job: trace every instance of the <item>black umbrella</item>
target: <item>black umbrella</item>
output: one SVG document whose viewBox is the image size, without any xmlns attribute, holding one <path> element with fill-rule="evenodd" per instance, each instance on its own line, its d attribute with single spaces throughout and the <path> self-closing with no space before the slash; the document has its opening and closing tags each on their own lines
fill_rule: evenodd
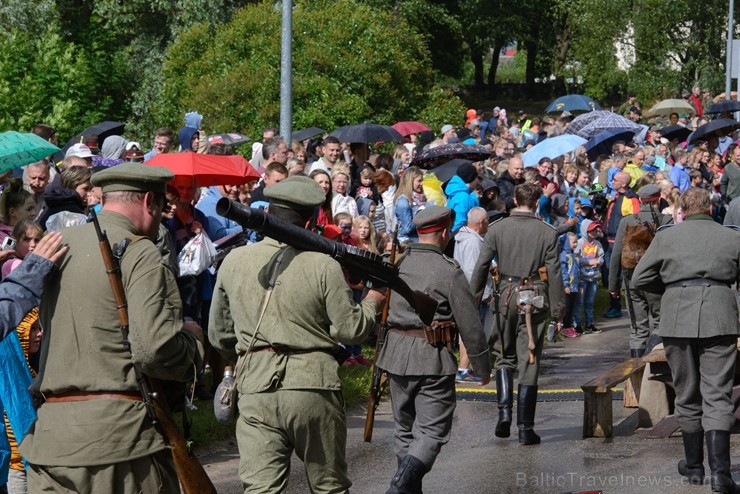
<svg viewBox="0 0 740 494">
<path fill-rule="evenodd" d="M 695 130 L 689 138 L 689 144 L 692 144 L 701 139 L 706 139 L 712 136 L 716 136 L 720 137 L 728 134 L 734 130 L 740 128 L 740 122 L 733 119 L 724 118 L 726 119 L 717 119 L 703 125 Z"/>
<path fill-rule="evenodd" d="M 710 107 L 703 113 L 710 114 L 716 114 L 728 112 L 733 112 L 740 111 L 740 101 L 732 100 L 721 100 L 714 104 Z"/>
<path fill-rule="evenodd" d="M 400 133 L 392 127 L 369 123 L 345 126 L 335 130 L 330 134 L 345 143 L 364 143 L 387 142 L 400 142 L 403 138 Z"/>
<path fill-rule="evenodd" d="M 98 147 L 102 146 L 103 141 L 109 136 L 114 135 L 123 135 L 125 128 L 125 123 L 112 121 L 103 121 L 86 129 L 69 140 L 62 150 L 55 154 L 54 161 L 57 162 L 63 160 L 68 149 L 75 144 L 80 143 L 82 138 L 86 136 L 96 135 L 98 139 Z"/>
<path fill-rule="evenodd" d="M 674 125 L 672 126 L 668 126 L 661 129 L 661 136 L 671 141 L 677 139 L 681 142 L 685 141 L 689 136 L 691 134 L 691 130 L 684 126 L 678 125 Z"/>
<path fill-rule="evenodd" d="M 223 144 L 231 146 L 237 146 L 246 143 L 250 141 L 249 137 L 245 135 L 240 133 L 233 132 L 231 133 L 227 133 L 210 135 L 207 137 L 209 144 Z"/>
<path fill-rule="evenodd" d="M 299 142 L 324 134 L 326 130 L 316 127 L 310 127 L 303 129 L 299 130 L 292 133 L 291 138 L 293 140 Z"/>
<path fill-rule="evenodd" d="M 416 157 L 411 164 L 418 167 L 428 169 L 438 166 L 456 158 L 465 159 L 474 162 L 482 161 L 489 158 L 493 153 L 484 147 L 477 145 L 465 145 L 461 143 L 455 143 L 438 146 L 421 152 Z"/>
<path fill-rule="evenodd" d="M 593 161 L 597 159 L 599 155 L 612 155 L 612 145 L 618 141 L 631 142 L 637 130 L 633 129 L 616 128 L 618 129 L 610 129 L 603 131 L 591 138 L 585 146 L 588 157 Z"/>
<path fill-rule="evenodd" d="M 470 160 L 462 159 L 452 159 L 446 163 L 432 170 L 432 171 L 443 184 L 445 184 L 455 176 L 459 167 L 463 166 L 461 165 L 472 163 Z"/>
</svg>

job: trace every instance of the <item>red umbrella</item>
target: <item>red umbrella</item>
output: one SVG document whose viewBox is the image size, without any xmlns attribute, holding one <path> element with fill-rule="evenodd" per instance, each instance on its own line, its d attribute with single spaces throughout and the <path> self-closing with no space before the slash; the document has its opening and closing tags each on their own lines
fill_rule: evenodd
<svg viewBox="0 0 740 494">
<path fill-rule="evenodd" d="M 196 186 L 203 187 L 217 185 L 240 185 L 260 178 L 259 174 L 243 156 L 234 155 L 230 156 L 200 154 L 192 152 L 182 152 L 180 153 L 171 153 L 159 154 L 143 164 L 153 166 L 159 166 L 169 169 L 177 176 L 184 176 L 193 177 Z"/>
<path fill-rule="evenodd" d="M 416 121 L 402 121 L 394 124 L 391 126 L 395 129 L 404 137 L 409 135 L 431 130 L 428 126 Z"/>
</svg>

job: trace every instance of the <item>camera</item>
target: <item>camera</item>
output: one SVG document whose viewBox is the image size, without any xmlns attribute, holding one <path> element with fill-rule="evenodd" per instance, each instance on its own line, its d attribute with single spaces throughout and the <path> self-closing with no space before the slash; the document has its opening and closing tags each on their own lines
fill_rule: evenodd
<svg viewBox="0 0 740 494">
<path fill-rule="evenodd" d="M 15 250 L 16 244 L 16 240 L 8 235 L 3 241 L 0 248 L 4 251 L 11 251 Z"/>
</svg>

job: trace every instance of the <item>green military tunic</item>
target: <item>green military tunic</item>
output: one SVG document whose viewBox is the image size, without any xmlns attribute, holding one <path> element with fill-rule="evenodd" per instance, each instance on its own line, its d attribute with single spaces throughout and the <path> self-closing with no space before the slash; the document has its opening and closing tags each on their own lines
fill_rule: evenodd
<svg viewBox="0 0 740 494">
<path fill-rule="evenodd" d="M 492 347 L 497 358 L 495 369 L 519 367 L 519 384 L 537 385 L 539 362 L 549 310 L 554 318 L 559 318 L 564 304 L 564 291 L 559 259 L 559 252 L 556 229 L 535 217 L 534 213 L 514 209 L 509 217 L 500 220 L 491 225 L 485 237 L 472 277 L 470 285 L 474 296 L 479 300 L 482 295 L 490 269 L 491 262 L 495 257 L 501 277 L 499 288 L 500 299 L 498 307 L 505 351 L 502 356 L 499 343 Z M 514 280 L 518 278 L 533 277 L 535 286 L 539 287 L 544 300 L 544 306 L 539 312 L 532 314 L 533 331 L 536 342 L 535 363 L 529 365 L 527 344 L 528 340 L 524 315 L 517 314 L 514 290 L 517 281 L 508 281 L 510 277 Z M 537 270 L 544 265 L 547 270 L 547 282 L 541 281 Z M 498 337 L 499 329 L 494 324 L 493 337 Z"/>
<path fill-rule="evenodd" d="M 740 333 L 740 325 L 734 290 L 729 287 L 737 279 L 740 268 L 740 232 L 716 224 L 709 215 L 691 215 L 680 224 L 660 230 L 632 274 L 631 288 L 662 294 L 659 331 L 663 340 L 677 395 L 676 400 L 677 417 L 683 431 L 689 433 L 716 430 L 729 431 L 735 421 L 731 396 L 735 366 L 737 337 Z"/>
<path fill-rule="evenodd" d="M 192 378 L 194 367 L 202 356 L 202 347 L 190 333 L 182 331 L 181 304 L 174 277 L 162 262 L 160 253 L 151 241 L 143 238 L 128 247 L 121 264 L 123 284 L 128 301 L 131 352 L 124 347 L 115 302 L 100 252 L 94 226 L 88 224 L 63 230 L 69 251 L 47 288 L 40 309 L 41 324 L 44 329 L 39 373 L 33 385 L 33 391 L 47 397 L 70 392 L 85 394 L 98 392 L 121 393 L 138 393 L 133 366 L 134 361 L 150 377 L 183 381 Z M 31 464 L 53 467 L 78 467 L 103 466 L 143 458 L 166 449 L 165 441 L 148 420 L 143 402 L 120 399 L 94 399 L 87 401 L 45 403 L 39 408 L 37 421 L 21 445 L 20 451 Z M 99 214 L 100 225 L 107 233 L 111 245 L 138 234 L 130 220 L 121 214 L 104 211 Z M 175 479 L 174 485 L 164 485 L 163 489 L 176 492 L 180 489 Z"/>
<path fill-rule="evenodd" d="M 325 254 L 295 250 L 268 237 L 259 243 L 233 250 L 225 259 L 219 270 L 210 312 L 209 341 L 225 358 L 237 361 L 237 383 L 240 417 L 236 427 L 240 453 L 240 475 L 246 492 L 280 492 L 285 489 L 289 471 L 291 453 L 294 449 L 305 465 L 313 492 L 344 492 L 352 483 L 347 479 L 345 458 L 346 428 L 338 364 L 333 355 L 337 343 L 354 344 L 362 342 L 375 324 L 377 304 L 370 298 L 356 305 L 338 263 Z M 255 333 L 267 287 L 277 255 L 285 248 L 285 254 L 281 261 L 276 285 L 265 311 L 259 331 Z"/>
</svg>

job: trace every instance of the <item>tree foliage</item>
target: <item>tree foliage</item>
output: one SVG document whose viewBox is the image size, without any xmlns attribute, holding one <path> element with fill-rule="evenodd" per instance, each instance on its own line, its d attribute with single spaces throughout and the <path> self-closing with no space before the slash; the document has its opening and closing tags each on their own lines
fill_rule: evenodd
<svg viewBox="0 0 740 494">
<path fill-rule="evenodd" d="M 403 18 L 350 0 L 327 1 L 297 2 L 294 13 L 293 50 L 293 114 L 295 128 L 316 125 L 328 129 L 364 121 L 392 123 L 423 107 L 433 79 L 433 71 L 421 37 L 413 32 Z M 280 13 L 270 1 L 246 7 L 238 12 L 230 23 L 214 28 L 200 23 L 183 32 L 167 53 L 163 68 L 161 93 L 151 105 L 150 112 L 157 122 L 179 128 L 184 112 L 196 109 L 205 115 L 204 125 L 207 129 L 223 131 L 243 131 L 257 136 L 265 126 L 277 124 L 279 117 L 280 45 Z"/>
</svg>

